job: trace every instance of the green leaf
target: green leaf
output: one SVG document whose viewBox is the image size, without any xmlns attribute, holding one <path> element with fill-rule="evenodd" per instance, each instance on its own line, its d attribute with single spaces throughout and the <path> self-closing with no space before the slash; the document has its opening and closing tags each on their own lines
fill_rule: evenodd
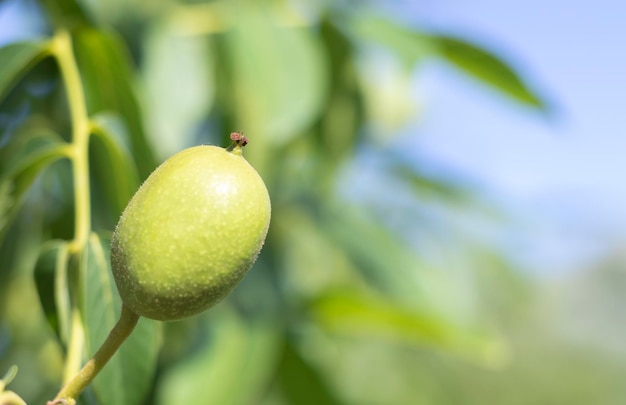
<svg viewBox="0 0 626 405">
<path fill-rule="evenodd" d="M 376 43 L 388 49 L 402 61 L 404 65 L 410 68 L 425 58 L 435 56 L 442 57 L 450 63 L 476 79 L 500 91 L 515 100 L 522 103 L 541 110 L 546 110 L 547 106 L 540 96 L 527 85 L 513 67 L 494 53 L 474 43 L 458 38 L 441 34 L 432 34 L 413 29 L 383 18 L 365 15 L 354 19 L 348 27 L 355 36 L 366 43 Z"/>
<path fill-rule="evenodd" d="M 258 7 L 237 8 L 234 28 L 224 34 L 224 43 L 228 58 L 232 84 L 232 106 L 236 113 L 237 123 L 243 131 L 256 136 L 262 136 L 273 144 L 283 144 L 308 127 L 319 115 L 325 101 L 328 85 L 325 59 L 319 41 L 310 30 L 301 28 L 290 28 L 283 26 L 270 14 L 269 10 Z"/>
<path fill-rule="evenodd" d="M 0 48 L 0 84 L 0 99 L 1 101 L 22 76 L 40 60 L 48 54 L 45 41 L 39 42 L 23 42 L 10 44 Z"/>
<path fill-rule="evenodd" d="M 508 349 L 504 341 L 493 333 L 484 330 L 463 328 L 431 313 L 397 304 L 378 296 L 352 291 L 342 291 L 327 294 L 321 297 L 312 304 L 311 311 L 316 321 L 325 329 L 331 332 L 356 337 L 371 337 L 385 339 L 411 345 L 428 346 L 463 356 L 486 365 L 497 366 L 508 360 Z"/>
<path fill-rule="evenodd" d="M 515 100 L 522 103 L 541 110 L 546 110 L 547 106 L 540 96 L 525 83 L 515 69 L 497 55 L 477 45 L 459 38 L 443 35 L 429 35 L 430 39 L 437 45 L 438 53 L 446 60 L 466 73 L 500 91 Z"/>
<path fill-rule="evenodd" d="M 279 345 L 276 326 L 262 321 L 247 321 L 231 310 L 223 311 L 221 306 L 212 309 L 210 315 L 205 315 L 203 320 L 211 335 L 191 357 L 168 370 L 159 385 L 157 395 L 159 404 L 195 404 L 199 405 L 224 404 L 251 404 L 257 402 L 270 380 L 274 369 Z"/>
<path fill-rule="evenodd" d="M 129 56 L 122 40 L 111 32 L 99 31 L 92 29 L 80 29 L 73 35 L 75 52 L 84 87 L 88 111 L 91 117 L 101 112 L 114 112 L 120 115 L 127 126 L 133 155 L 135 158 L 141 179 L 145 179 L 157 164 L 145 134 L 140 108 L 133 87 L 133 73 Z"/>
<path fill-rule="evenodd" d="M 418 198 L 423 198 L 432 199 L 439 203 L 449 204 L 452 203 L 461 206 L 465 206 L 469 203 L 474 202 L 475 198 L 472 194 L 472 190 L 468 185 L 464 184 L 458 179 L 451 177 L 445 177 L 441 175 L 434 175 L 426 172 L 421 168 L 411 164 L 401 157 L 396 155 L 389 155 L 389 166 L 390 174 L 395 178 L 404 181 L 415 193 Z"/>
<path fill-rule="evenodd" d="M 3 169 L 2 179 L 12 179 L 14 187 L 14 194 L 21 196 L 25 192 L 42 170 L 56 160 L 68 156 L 68 145 L 53 134 L 44 132 L 36 136 L 31 137 L 9 161 Z"/>
<path fill-rule="evenodd" d="M 0 392 L 4 391 L 4 390 L 8 384 L 10 384 L 17 374 L 18 370 L 18 368 L 16 365 L 12 365 L 7 371 L 0 381 Z"/>
<path fill-rule="evenodd" d="M 424 59 L 431 56 L 435 50 L 434 45 L 430 38 L 426 37 L 419 32 L 405 27 L 398 23 L 391 20 L 370 15 L 360 15 L 352 20 L 348 27 L 351 33 L 359 40 L 363 41 L 367 45 L 375 43 L 390 51 L 403 62 L 404 66 L 408 68 L 414 68 L 415 64 Z"/>
<path fill-rule="evenodd" d="M 349 318 L 355 318 L 355 334 L 366 332 L 368 327 L 380 326 L 379 330 L 373 329 L 379 336 L 417 344 L 429 344 L 442 350 L 452 352 L 487 365 L 496 365 L 507 360 L 505 345 L 496 333 L 486 330 L 481 320 L 463 318 L 464 308 L 454 307 L 459 302 L 454 297 L 446 298 L 445 294 L 458 292 L 455 283 L 449 279 L 449 272 L 443 273 L 412 251 L 400 237 L 391 233 L 374 219 L 370 213 L 354 206 L 337 210 L 332 217 L 321 222 L 329 237 L 346 253 L 368 282 L 367 290 L 373 290 L 394 302 L 402 302 L 406 307 L 395 304 L 385 305 L 385 299 L 376 296 L 372 297 L 350 292 L 345 299 L 341 294 L 330 296 L 329 301 L 321 300 L 321 313 L 329 316 L 330 326 L 350 325 Z M 333 305 L 338 308 L 335 315 L 332 309 Z M 383 329 L 386 322 L 390 329 Z M 372 319 L 368 320 L 370 310 Z"/>
<path fill-rule="evenodd" d="M 74 29 L 82 27 L 90 26 L 92 23 L 91 19 L 83 9 L 81 5 L 76 0 L 40 0 L 47 12 L 55 27 L 60 28 Z"/>
<path fill-rule="evenodd" d="M 44 132 L 31 137 L 14 151 L 15 154 L 2 164 L 0 172 L 0 214 L 0 242 L 22 204 L 27 191 L 42 171 L 54 162 L 67 156 L 67 145 L 54 134 Z"/>
<path fill-rule="evenodd" d="M 357 135 L 364 122 L 364 102 L 358 80 L 355 48 L 343 32 L 332 20 L 325 18 L 319 23 L 320 38 L 326 50 L 329 63 L 329 94 L 321 113 L 318 130 L 323 151 L 323 157 L 334 163 L 340 161 L 346 155 L 351 154 L 357 141 Z M 333 170 L 332 165 L 329 170 Z"/>
<path fill-rule="evenodd" d="M 309 405 L 325 404 L 330 405 L 343 403 L 334 395 L 333 392 L 323 379 L 321 373 L 313 365 L 309 364 L 306 360 L 290 342 L 286 340 L 283 350 L 283 352 L 277 375 L 279 387 L 288 404 Z"/>
<path fill-rule="evenodd" d="M 68 243 L 64 241 L 54 240 L 46 243 L 41 247 L 41 251 L 34 269 L 34 277 L 41 305 L 47 320 L 50 325 L 59 338 L 61 342 L 66 343 L 69 336 L 70 320 L 70 302 L 67 279 L 69 254 L 68 251 Z"/>
<path fill-rule="evenodd" d="M 11 391 L 3 391 L 5 392 L 0 392 L 0 401 L 1 401 L 3 405 L 27 405 L 25 401 L 18 395 L 15 392 Z"/>
<path fill-rule="evenodd" d="M 92 120 L 92 130 L 93 136 L 90 141 L 90 159 L 92 170 L 94 174 L 94 189 L 98 190 L 113 208 L 113 218 L 117 219 L 139 186 L 139 179 L 136 167 L 129 148 L 126 144 L 128 140 L 127 131 L 123 121 L 115 114 L 98 114 Z"/>
<path fill-rule="evenodd" d="M 42 233 L 45 222 L 44 208 L 39 204 L 42 199 L 42 195 L 39 190 L 28 194 L 25 205 L 19 212 L 6 234 L 11 235 L 0 242 L 0 297 L 10 299 L 15 290 L 15 285 L 12 281 L 25 277 L 29 278 L 36 263 L 44 237 Z M 24 312 L 16 307 L 11 313 L 15 315 Z M 31 315 L 33 307 L 28 306 L 26 311 Z M 29 293 L 35 291 L 29 287 Z M 38 307 L 35 303 L 34 308 Z"/>
<path fill-rule="evenodd" d="M 361 208 L 355 206 L 335 208 L 329 216 L 320 224 L 331 240 L 348 255 L 350 259 L 369 283 L 379 290 L 392 295 L 412 297 L 415 299 L 420 297 L 419 285 L 415 274 L 422 264 L 414 254 L 407 248 L 406 243 L 397 236 L 392 234 L 372 217 L 371 213 Z"/>
<path fill-rule="evenodd" d="M 122 404 L 133 405 L 142 404 L 150 388 L 153 379 L 160 340 L 160 325 L 154 321 L 141 318 L 133 332 L 94 380 L 93 385 L 94 392 L 103 404 Z M 109 243 L 93 233 L 89 240 L 82 276 L 82 291 L 83 311 L 87 351 L 91 357 L 104 341 L 119 318 L 121 311 L 121 301 L 116 288 L 109 265 Z"/>
<path fill-rule="evenodd" d="M 146 93 L 145 103 L 150 135 L 159 155 L 167 157 L 193 144 L 199 124 L 207 116 L 215 97 L 215 71 L 214 51 L 206 37 L 193 35 L 182 35 L 179 28 L 173 24 L 160 23 L 154 26 L 148 33 L 145 48 L 144 71 L 143 75 Z"/>
<path fill-rule="evenodd" d="M 9 213 L 9 209 L 10 211 L 13 206 L 12 189 L 12 184 L 8 181 L 0 182 L 0 235 L 2 235 L 10 225 L 11 220 L 14 215 Z M 0 242 L 2 242 L 2 238 L 0 236 Z"/>
<path fill-rule="evenodd" d="M 272 228 L 274 239 L 279 241 L 282 250 L 281 259 L 283 263 L 283 268 L 281 276 L 290 296 L 300 300 L 304 300 L 318 295 L 326 289 L 347 285 L 353 285 L 359 281 L 358 274 L 351 265 L 342 246 L 333 241 L 315 219 L 303 210 L 285 207 L 281 210 L 281 214 L 273 219 Z"/>
</svg>

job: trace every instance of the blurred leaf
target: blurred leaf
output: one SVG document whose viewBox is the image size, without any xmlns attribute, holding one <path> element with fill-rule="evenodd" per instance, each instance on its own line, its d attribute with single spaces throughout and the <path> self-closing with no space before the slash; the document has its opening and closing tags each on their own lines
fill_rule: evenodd
<svg viewBox="0 0 626 405">
<path fill-rule="evenodd" d="M 2 174 L 2 180 L 11 180 L 13 185 L 13 192 L 15 197 L 21 197 L 27 190 L 41 171 L 57 159 L 68 157 L 67 144 L 61 141 L 52 134 L 43 133 L 39 136 L 31 138 L 8 163 Z"/>
<path fill-rule="evenodd" d="M 526 85 L 514 68 L 498 56 L 483 48 L 459 38 L 442 35 L 430 35 L 431 40 L 437 45 L 439 54 L 448 61 L 466 73 L 502 92 L 506 95 L 522 103 L 545 111 L 547 107 L 542 98 Z"/>
<path fill-rule="evenodd" d="M 424 314 L 413 312 L 382 299 L 356 292 L 342 292 L 340 293 L 328 293 L 314 302 L 312 306 L 313 313 L 323 326 L 331 330 L 357 335 L 376 335 L 380 337 L 404 339 L 409 342 L 432 343 L 439 346 L 453 336 L 453 332 L 433 318 Z"/>
<path fill-rule="evenodd" d="M 546 110 L 546 105 L 539 95 L 527 86 L 512 66 L 493 53 L 477 45 L 462 39 L 446 35 L 430 34 L 404 27 L 398 23 L 378 17 L 366 16 L 361 16 L 352 21 L 350 28 L 359 38 L 369 42 L 379 43 L 391 51 L 409 68 L 414 67 L 415 63 L 427 57 L 439 55 L 466 73 L 502 92 L 517 101 L 542 110 Z"/>
<path fill-rule="evenodd" d="M 54 26 L 58 28 L 62 28 L 73 29 L 90 26 L 92 23 L 91 19 L 85 12 L 80 4 L 74 0 L 40 0 L 52 21 Z"/>
<path fill-rule="evenodd" d="M 335 24 L 332 20 L 325 18 L 320 22 L 320 36 L 327 53 L 330 66 L 329 89 L 330 94 L 320 117 L 320 125 L 319 129 L 324 157 L 330 158 L 331 163 L 338 163 L 342 157 L 353 150 L 358 132 L 364 122 L 364 107 L 357 78 L 356 61 L 356 51 L 351 43 L 345 35 Z M 329 168 L 329 172 L 336 166 L 333 164 Z"/>
<path fill-rule="evenodd" d="M 42 41 L 40 42 L 23 42 L 10 44 L 0 48 L 0 76 L 0 100 L 2 100 L 20 78 L 41 59 L 47 55 L 46 42 Z"/>
<path fill-rule="evenodd" d="M 116 404 L 135 405 L 143 403 L 152 383 L 160 341 L 160 325 L 154 321 L 141 318 L 133 332 L 94 380 L 93 385 L 94 392 L 103 404 Z M 83 270 L 82 299 L 84 307 L 82 312 L 85 329 L 87 350 L 89 356 L 93 355 L 105 339 L 120 317 L 121 303 L 109 265 L 109 244 L 95 234 L 91 234 L 89 241 Z"/>
<path fill-rule="evenodd" d="M 10 384 L 17 374 L 18 370 L 18 368 L 16 365 L 12 365 L 7 371 L 0 381 L 0 392 L 4 391 L 4 390 L 8 384 Z"/>
<path fill-rule="evenodd" d="M 361 56 L 364 61 L 360 66 L 359 79 L 367 109 L 368 137 L 381 143 L 389 143 L 403 132 L 401 128 L 410 122 L 414 122 L 419 119 L 419 106 L 414 85 L 415 79 L 414 71 L 406 68 L 393 57 L 377 52 L 371 52 Z"/>
<path fill-rule="evenodd" d="M 2 231 L 10 225 L 10 219 L 11 215 L 7 212 L 12 208 L 13 204 L 13 200 L 11 195 L 12 191 L 12 186 L 10 182 L 6 181 L 0 183 L 0 212 L 2 215 L 0 218 L 0 235 L 7 231 Z M 0 238 L 0 242 L 2 242 L 2 238 Z"/>
<path fill-rule="evenodd" d="M 373 323 L 398 322 L 387 331 L 387 337 L 400 332 L 404 321 L 415 329 L 405 335 L 394 335 L 401 340 L 409 340 L 413 332 L 413 342 L 418 342 L 418 333 L 424 333 L 423 342 L 432 344 L 441 349 L 456 353 L 487 365 L 497 365 L 507 360 L 505 344 L 493 332 L 485 331 L 481 320 L 458 318 L 461 311 L 452 304 L 458 301 L 444 296 L 452 291 L 457 291 L 448 279 L 408 248 L 406 242 L 373 219 L 371 214 L 356 206 L 350 206 L 335 211 L 332 217 L 325 219 L 322 223 L 328 234 L 337 245 L 346 252 L 357 268 L 361 270 L 371 288 L 396 302 L 400 302 L 411 308 L 420 308 L 417 316 L 426 317 L 424 322 L 432 320 L 432 324 L 424 323 L 433 330 L 420 330 L 419 319 L 410 320 L 410 314 L 400 306 L 380 307 L 372 306 Z M 370 308 L 367 307 L 368 301 L 356 304 L 351 301 L 344 302 L 340 300 L 338 305 L 345 305 L 349 309 L 351 304 L 357 309 L 351 315 L 366 328 L 365 319 Z M 378 297 L 374 304 L 383 304 L 382 300 Z M 399 315 L 393 315 L 395 309 L 400 309 Z M 338 318 L 337 325 L 343 322 Z M 354 329 L 362 331 L 366 329 Z"/>
<path fill-rule="evenodd" d="M 146 39 L 143 77 L 146 90 L 145 106 L 148 118 L 149 133 L 160 156 L 167 157 L 194 143 L 194 135 L 201 120 L 207 116 L 213 103 L 215 94 L 215 79 L 213 50 L 209 40 L 203 36 L 183 36 L 175 25 L 161 23 L 154 26 L 149 32 Z"/>
<path fill-rule="evenodd" d="M 94 115 L 100 112 L 114 111 L 122 117 L 128 129 L 133 153 L 139 171 L 140 179 L 145 179 L 156 166 L 156 162 L 145 135 L 140 109 L 132 86 L 133 76 L 129 57 L 122 41 L 114 33 L 87 29 L 83 29 L 76 32 L 74 36 L 74 44 L 77 61 L 84 86 L 89 114 Z"/>
<path fill-rule="evenodd" d="M 329 405 L 340 404 L 342 403 L 334 394 L 332 390 L 324 381 L 320 372 L 313 366 L 308 363 L 300 354 L 292 344 L 286 341 L 283 349 L 282 358 L 279 366 L 277 378 L 282 393 L 289 404 L 308 405 L 315 405 L 320 404 Z"/>
<path fill-rule="evenodd" d="M 405 243 L 396 235 L 392 235 L 388 230 L 374 220 L 369 212 L 360 207 L 354 206 L 337 208 L 320 224 L 331 240 L 341 249 L 345 252 L 370 285 L 383 292 L 394 295 L 410 297 L 414 299 L 419 299 L 420 294 L 417 281 L 416 272 L 421 264 L 412 252 L 407 248 Z"/>
<path fill-rule="evenodd" d="M 51 115 L 58 111 L 63 110 L 67 107 L 65 102 L 59 102 L 60 79 L 58 66 L 55 59 L 50 57 L 36 58 L 38 63 L 33 63 L 9 87 L 8 91 L 0 101 L 0 162 L 6 156 L 12 154 L 6 149 L 11 149 L 11 144 L 23 142 L 18 137 L 29 137 L 30 133 L 45 130 L 63 133 L 69 124 L 66 117 L 52 117 Z M 44 56 L 49 54 L 47 45 L 43 51 Z"/>
<path fill-rule="evenodd" d="M 131 153 L 126 144 L 129 138 L 123 121 L 115 114 L 97 114 L 92 120 L 92 131 L 93 135 L 90 141 L 90 162 L 96 180 L 94 188 L 103 193 L 105 198 L 113 209 L 113 218 L 117 219 L 140 184 L 136 167 Z"/>
<path fill-rule="evenodd" d="M 311 310 L 314 317 L 321 326 L 331 332 L 349 335 L 353 337 L 366 336 L 393 340 L 412 345 L 425 345 L 464 356 L 488 366 L 499 366 L 508 360 L 507 346 L 501 339 L 485 331 L 465 329 L 448 322 L 434 314 L 421 312 L 416 309 L 398 305 L 380 297 L 351 291 L 328 293 L 321 297 L 312 304 Z"/>
<path fill-rule="evenodd" d="M 435 50 L 435 46 L 429 37 L 424 36 L 421 32 L 407 28 L 396 22 L 376 16 L 370 15 L 360 15 L 356 18 L 354 18 L 348 26 L 352 33 L 356 34 L 357 38 L 365 41 L 364 44 L 377 43 L 383 46 L 401 60 L 406 68 L 410 69 L 414 68 L 416 63 L 427 57 L 431 56 Z"/>
<path fill-rule="evenodd" d="M 34 277 L 39 297 L 46 319 L 61 342 L 66 343 L 69 335 L 70 315 L 70 301 L 67 286 L 67 269 L 69 256 L 68 251 L 68 243 L 64 241 L 55 240 L 48 242 L 41 247 L 41 251 L 34 270 Z"/>
<path fill-rule="evenodd" d="M 327 289 L 359 283 L 360 279 L 354 276 L 356 272 L 350 264 L 344 249 L 333 241 L 306 211 L 293 208 L 284 208 L 279 216 L 275 217 L 272 224 L 273 239 L 278 240 L 283 251 L 282 256 L 284 271 L 283 276 L 286 289 L 298 302 L 316 296 Z"/>
<path fill-rule="evenodd" d="M 2 389 L 0 389 L 0 403 L 3 405 L 27 405 L 25 401 L 18 395 L 12 391 L 5 391 Z M 17 371 L 17 367 L 15 366 L 15 372 Z M 8 371 L 11 372 L 13 368 Z"/>
<path fill-rule="evenodd" d="M 7 237 L 0 242 L 0 309 L 5 304 L 7 299 L 11 299 L 11 295 L 15 293 L 15 287 L 12 281 L 22 279 L 29 279 L 38 257 L 43 239 L 42 233 L 44 224 L 44 208 L 40 204 L 42 194 L 37 189 L 29 192 L 22 207 L 18 212 L 14 220 L 7 230 Z M 29 292 L 34 299 L 34 305 L 25 306 L 24 310 L 33 313 L 32 308 L 38 309 L 37 300 L 34 288 L 29 284 Z M 10 314 L 23 313 L 21 308 L 15 308 L 9 313 L 5 312 L 4 316 L 9 317 Z M 0 358 L 2 358 L 2 332 L 0 327 Z"/>
<path fill-rule="evenodd" d="M 41 172 L 56 160 L 67 156 L 67 145 L 61 141 L 55 134 L 47 133 L 42 133 L 31 137 L 16 150 L 14 155 L 2 164 L 0 175 L 0 208 L 0 242 L 4 236 L 8 227 L 21 206 L 25 194 Z"/>
<path fill-rule="evenodd" d="M 419 168 L 404 161 L 399 156 L 390 156 L 390 167 L 391 175 L 396 178 L 405 182 L 415 193 L 417 197 L 424 198 L 430 198 L 441 203 L 453 203 L 463 205 L 470 203 L 475 197 L 469 187 L 461 183 L 458 179 L 439 177 L 433 175 L 425 172 Z"/>
<path fill-rule="evenodd" d="M 234 9 L 236 23 L 232 30 L 224 34 L 224 41 L 232 77 L 232 104 L 236 112 L 237 124 L 245 132 L 263 137 L 274 144 L 283 144 L 305 129 L 318 117 L 324 102 L 328 87 L 324 55 L 317 39 L 309 29 L 281 27 L 267 9 L 255 6 Z"/>
<path fill-rule="evenodd" d="M 203 319 L 212 337 L 206 340 L 196 353 L 168 371 L 164 376 L 158 387 L 158 404 L 166 405 L 178 403 L 203 405 L 222 404 L 252 404 L 257 403 L 271 377 L 275 364 L 279 344 L 276 325 L 259 321 L 246 321 L 232 310 L 222 311 L 217 307 L 211 310 L 211 315 Z"/>
</svg>

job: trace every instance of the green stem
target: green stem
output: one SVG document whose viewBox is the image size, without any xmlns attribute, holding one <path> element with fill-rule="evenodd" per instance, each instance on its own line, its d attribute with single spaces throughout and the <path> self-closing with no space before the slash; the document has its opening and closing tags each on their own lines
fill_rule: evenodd
<svg viewBox="0 0 626 405">
<path fill-rule="evenodd" d="M 82 322 L 80 318 L 80 313 L 77 307 L 72 308 L 71 325 L 71 335 L 69 341 L 68 349 L 66 357 L 66 362 L 63 377 L 63 384 L 65 384 L 77 373 L 80 368 L 84 343 L 84 331 Z"/>
<path fill-rule="evenodd" d="M 70 252 L 75 253 L 82 251 L 87 242 L 91 227 L 90 206 L 90 192 L 88 157 L 89 137 L 89 122 L 83 87 L 73 51 L 71 37 L 67 31 L 63 30 L 57 33 L 52 40 L 50 46 L 51 52 L 57 60 L 66 90 L 72 125 L 72 139 L 70 153 L 73 169 L 73 182 L 74 188 L 76 217 L 74 238 L 70 246 Z"/>
<path fill-rule="evenodd" d="M 50 43 L 50 52 L 57 60 L 67 94 L 72 126 L 72 135 L 69 153 L 73 169 L 73 180 L 75 200 L 75 229 L 74 238 L 70 244 L 69 251 L 78 257 L 83 256 L 91 230 L 89 164 L 88 160 L 90 128 L 83 87 L 72 47 L 71 35 L 63 29 L 55 35 Z M 123 306 L 120 318 L 98 351 L 77 373 L 84 344 L 84 333 L 78 306 L 78 299 L 73 299 L 72 304 L 72 324 L 64 380 L 69 380 L 51 403 L 75 403 L 75 399 L 96 376 L 134 329 L 139 319 L 138 315 Z"/>
<path fill-rule="evenodd" d="M 89 168 L 88 155 L 90 129 L 89 120 L 83 86 L 72 46 L 72 39 L 68 31 L 62 29 L 50 41 L 49 50 L 51 54 L 57 61 L 62 79 L 66 90 L 72 129 L 71 142 L 68 146 L 68 155 L 72 164 L 73 183 L 75 203 L 75 228 L 74 237 L 69 246 L 69 252 L 79 258 L 83 255 L 91 229 L 90 196 Z M 84 345 L 84 332 L 77 299 L 73 299 L 71 303 L 71 311 L 72 317 L 67 356 L 63 377 L 64 384 L 79 371 Z"/>
<path fill-rule="evenodd" d="M 100 348 L 96 353 L 85 365 L 62 389 L 56 396 L 55 401 L 65 400 L 69 402 L 73 401 L 95 377 L 115 353 L 133 330 L 138 322 L 139 316 L 123 305 L 120 318 L 109 334 L 107 338 Z"/>
</svg>

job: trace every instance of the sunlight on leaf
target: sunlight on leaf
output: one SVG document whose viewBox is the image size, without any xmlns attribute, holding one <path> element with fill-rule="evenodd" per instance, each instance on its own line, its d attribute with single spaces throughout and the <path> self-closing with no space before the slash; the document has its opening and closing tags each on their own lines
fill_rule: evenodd
<svg viewBox="0 0 626 405">
<path fill-rule="evenodd" d="M 316 320 L 326 329 L 333 332 L 350 336 L 368 336 L 396 341 L 400 343 L 429 346 L 463 356 L 487 366 L 499 367 L 508 362 L 509 358 L 508 347 L 502 339 L 484 331 L 464 329 L 450 323 L 435 315 L 398 305 L 382 298 L 355 292 L 340 292 L 326 295 L 314 302 L 311 309 Z"/>
<path fill-rule="evenodd" d="M 27 405 L 25 401 L 18 395 L 15 393 L 11 391 L 3 391 L 5 392 L 0 392 L 0 402 L 4 405 Z"/>
<path fill-rule="evenodd" d="M 255 7 L 247 7 L 242 10 L 238 10 L 237 23 L 233 29 L 225 34 L 224 42 L 232 72 L 233 100 L 238 124 L 252 134 L 258 134 L 274 144 L 283 144 L 310 125 L 320 112 L 327 90 L 326 66 L 323 53 L 317 38 L 307 29 L 281 27 L 269 12 L 264 12 Z"/>
<path fill-rule="evenodd" d="M 171 24 L 160 23 L 151 28 L 145 42 L 145 66 L 144 71 L 145 103 L 148 120 L 149 132 L 159 156 L 166 158 L 179 151 L 194 144 L 197 128 L 202 119 L 208 114 L 214 100 L 215 92 L 214 51 L 208 38 L 201 36 L 184 36 Z"/>
</svg>

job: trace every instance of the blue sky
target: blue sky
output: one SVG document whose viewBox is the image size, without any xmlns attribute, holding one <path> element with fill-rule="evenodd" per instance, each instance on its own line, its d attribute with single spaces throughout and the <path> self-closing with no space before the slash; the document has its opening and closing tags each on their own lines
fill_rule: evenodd
<svg viewBox="0 0 626 405">
<path fill-rule="evenodd" d="M 411 8 L 413 20 L 421 25 L 460 34 L 485 44 L 516 64 L 529 82 L 556 104 L 557 112 L 550 119 L 513 107 L 499 96 L 445 66 L 431 66 L 419 78 L 417 89 L 425 99 L 426 111 L 413 128 L 413 146 L 416 152 L 482 183 L 528 223 L 532 230 L 523 235 L 528 255 L 537 266 L 556 271 L 585 263 L 619 247 L 626 239 L 626 123 L 626 54 L 622 43 L 626 36 L 626 6 L 615 1 L 577 2 L 558 0 L 548 2 L 532 1 L 461 0 L 405 2 L 404 6 Z"/>
</svg>

